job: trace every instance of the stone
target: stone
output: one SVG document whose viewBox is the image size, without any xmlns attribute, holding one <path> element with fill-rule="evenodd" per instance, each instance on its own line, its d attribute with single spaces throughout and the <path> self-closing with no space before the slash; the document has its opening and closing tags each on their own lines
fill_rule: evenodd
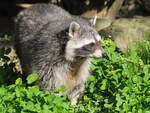
<svg viewBox="0 0 150 113">
<path fill-rule="evenodd" d="M 135 17 L 133 18 L 123 18 L 114 20 L 108 27 L 103 29 L 99 31 L 100 35 L 110 38 L 115 42 L 117 47 L 122 51 L 123 51 L 127 50 L 130 46 L 137 42 L 143 42 L 144 40 L 148 40 L 149 42 L 150 38 L 150 17 Z"/>
</svg>

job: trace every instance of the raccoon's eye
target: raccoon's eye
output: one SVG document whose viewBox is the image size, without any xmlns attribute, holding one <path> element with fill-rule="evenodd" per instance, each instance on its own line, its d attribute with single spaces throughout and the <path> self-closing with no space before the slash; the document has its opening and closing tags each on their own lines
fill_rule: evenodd
<svg viewBox="0 0 150 113">
<path fill-rule="evenodd" d="M 95 47 L 95 43 L 90 43 L 90 44 L 83 46 L 83 49 L 87 51 L 93 51 Z"/>
<path fill-rule="evenodd" d="M 94 43 L 90 43 L 89 46 L 94 46 L 96 44 Z"/>
</svg>

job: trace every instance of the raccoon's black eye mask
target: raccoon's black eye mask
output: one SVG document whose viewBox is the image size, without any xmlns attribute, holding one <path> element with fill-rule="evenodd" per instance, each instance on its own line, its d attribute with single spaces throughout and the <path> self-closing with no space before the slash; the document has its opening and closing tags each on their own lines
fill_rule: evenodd
<svg viewBox="0 0 150 113">
<path fill-rule="evenodd" d="M 90 43 L 90 44 L 83 46 L 82 49 L 88 51 L 93 52 L 91 51 L 95 50 L 96 45 L 94 44 L 96 43 Z"/>
<path fill-rule="evenodd" d="M 94 52 L 99 45 L 100 47 L 100 42 L 96 42 L 98 43 L 91 43 L 82 47 L 75 50 L 76 55 L 78 56 L 85 57 Z"/>
</svg>

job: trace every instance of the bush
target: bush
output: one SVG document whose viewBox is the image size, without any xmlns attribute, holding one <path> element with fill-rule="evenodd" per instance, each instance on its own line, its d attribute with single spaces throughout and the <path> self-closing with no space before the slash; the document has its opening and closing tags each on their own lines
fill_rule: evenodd
<svg viewBox="0 0 150 113">
<path fill-rule="evenodd" d="M 58 94 L 51 95 L 48 91 L 44 93 L 45 92 L 40 91 L 38 86 L 28 86 L 27 89 L 23 83 L 22 85 L 22 79 L 20 78 L 18 78 L 15 83 L 9 86 L 1 86 L 0 91 L 0 113 L 65 113 L 72 110 L 70 107 L 69 101 L 68 103 L 66 100 L 66 96 L 62 96 L 61 98 Z M 36 80 L 37 76 L 36 74 L 33 74 L 28 76 L 27 81 L 29 84 Z"/>
<path fill-rule="evenodd" d="M 109 56 L 109 60 L 105 59 L 95 59 L 93 62 L 92 68 L 93 72 L 91 77 L 90 75 L 88 83 L 86 87 L 85 95 L 83 101 L 78 104 L 79 111 L 84 112 L 96 113 L 100 112 L 109 113 L 117 113 L 115 112 L 124 113 L 130 113 L 128 112 L 137 113 L 149 113 L 150 111 L 150 43 L 146 41 L 145 48 L 143 48 L 142 44 L 138 43 L 136 45 L 132 46 L 130 50 L 126 54 L 122 55 L 114 50 L 116 49 L 114 42 L 110 41 L 111 40 L 106 40 L 104 44 L 105 50 Z"/>
<path fill-rule="evenodd" d="M 92 65 L 92 74 L 89 78 L 84 95 L 77 105 L 73 106 L 70 105 L 70 102 L 67 101 L 66 96 L 60 96 L 56 94 L 51 94 L 48 92 L 44 92 L 40 91 L 38 86 L 28 86 L 24 83 L 22 83 L 22 79 L 18 78 L 14 84 L 10 85 L 1 85 L 0 90 L 0 112 L 5 113 L 64 113 L 71 113 L 69 112 L 78 113 L 101 113 L 99 112 L 108 113 L 117 113 L 115 112 L 124 113 L 150 113 L 150 43 L 145 41 L 144 47 L 142 44 L 138 43 L 132 47 L 127 53 L 123 54 L 116 52 L 116 48 L 114 43 L 110 40 L 104 40 L 103 47 L 104 45 L 105 50 L 108 55 L 109 59 L 94 59 Z M 31 74 L 27 79 L 27 83 L 30 84 L 36 80 L 37 76 L 36 74 Z M 60 91 L 64 91 L 64 87 L 61 88 Z"/>
</svg>

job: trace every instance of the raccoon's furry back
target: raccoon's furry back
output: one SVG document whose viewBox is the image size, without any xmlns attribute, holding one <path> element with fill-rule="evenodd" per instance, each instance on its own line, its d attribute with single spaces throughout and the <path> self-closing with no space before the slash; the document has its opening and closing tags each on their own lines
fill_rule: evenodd
<svg viewBox="0 0 150 113">
<path fill-rule="evenodd" d="M 67 18 L 71 18 L 71 15 L 67 12 L 61 8 L 56 6 L 52 4 L 34 4 L 34 5 L 26 9 L 25 9 L 18 14 L 15 20 L 15 30 L 20 32 L 24 32 L 21 34 L 17 34 L 17 36 L 21 37 L 25 37 L 21 40 L 28 40 L 28 38 L 30 38 L 34 36 L 43 26 L 44 25 L 51 22 L 59 20 L 62 20 Z"/>
</svg>

